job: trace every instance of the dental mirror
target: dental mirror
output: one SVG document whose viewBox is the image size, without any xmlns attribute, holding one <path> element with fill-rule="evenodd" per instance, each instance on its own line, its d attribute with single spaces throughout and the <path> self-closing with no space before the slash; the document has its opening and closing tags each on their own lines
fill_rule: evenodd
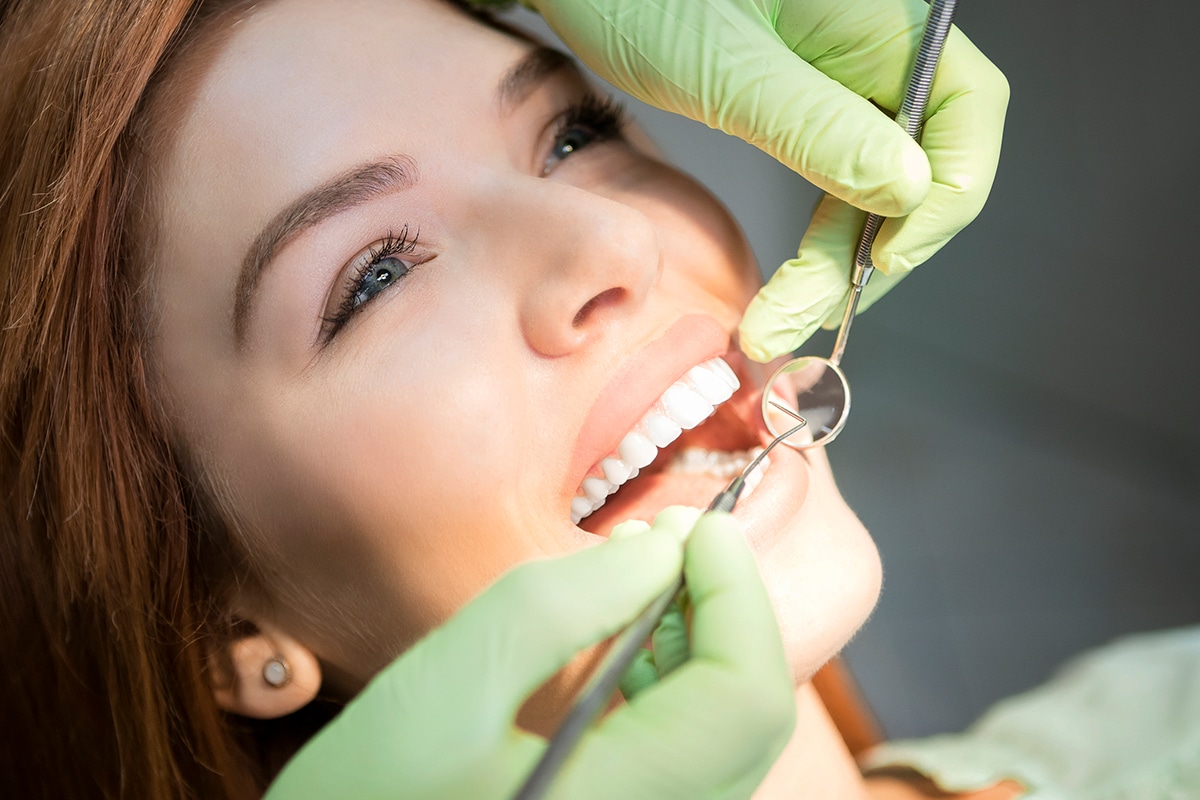
<svg viewBox="0 0 1200 800">
<path fill-rule="evenodd" d="M 764 420 L 772 436 L 779 436 L 795 424 L 791 414 L 797 415 L 808 421 L 808 426 L 798 434 L 783 440 L 785 444 L 800 449 L 829 443 L 839 434 L 845 425 L 850 409 L 850 388 L 844 373 L 832 360 L 814 356 L 794 358 L 781 366 L 771 377 L 762 398 Z"/>
<path fill-rule="evenodd" d="M 793 358 L 778 369 L 767 382 L 762 397 L 762 416 L 772 437 L 779 437 L 795 424 L 793 418 L 773 406 L 778 403 L 808 421 L 808 426 L 797 435 L 783 440 L 784 444 L 799 449 L 829 444 L 843 430 L 850 410 L 850 387 L 840 365 L 849 331 L 863 290 L 874 269 L 870 251 L 885 218 L 869 213 L 856 250 L 849 296 L 832 354 L 828 359 L 814 356 Z M 896 121 L 911 137 L 919 141 L 922 120 L 929 97 L 938 60 L 951 26 L 957 0 L 932 0 L 916 57 Z"/>
</svg>

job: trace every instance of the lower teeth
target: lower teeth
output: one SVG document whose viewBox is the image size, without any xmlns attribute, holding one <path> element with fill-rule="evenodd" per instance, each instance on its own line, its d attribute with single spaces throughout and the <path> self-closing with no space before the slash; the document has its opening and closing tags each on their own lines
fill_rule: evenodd
<svg viewBox="0 0 1200 800">
<path fill-rule="evenodd" d="M 761 446 L 750 449 L 732 452 L 707 450 L 699 448 L 687 448 L 678 452 L 664 471 L 679 474 L 707 475 L 728 479 L 738 475 L 764 450 Z M 571 522 L 577 525 L 604 502 L 594 503 L 585 497 L 576 497 L 571 506 Z M 770 463 L 768 459 L 764 459 L 753 473 L 747 477 L 742 498 L 748 497 L 761 480 Z M 628 479 L 635 478 L 639 471 L 634 469 Z M 620 486 L 611 486 L 609 494 L 614 493 Z"/>
<path fill-rule="evenodd" d="M 763 451 L 760 446 L 749 450 L 730 452 L 705 450 L 698 448 L 689 448 L 679 451 L 665 471 L 685 474 L 710 474 L 718 477 L 731 478 L 741 473 L 756 456 Z"/>
</svg>

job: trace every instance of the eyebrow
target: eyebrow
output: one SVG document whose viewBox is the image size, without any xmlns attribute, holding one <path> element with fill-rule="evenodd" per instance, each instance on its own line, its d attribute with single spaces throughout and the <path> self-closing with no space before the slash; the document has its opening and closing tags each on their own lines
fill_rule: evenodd
<svg viewBox="0 0 1200 800">
<path fill-rule="evenodd" d="M 281 249 L 304 232 L 342 213 L 379 197 L 412 187 L 419 179 L 418 165 L 413 158 L 400 155 L 380 159 L 354 168 L 305 193 L 273 217 L 255 238 L 243 259 L 236 286 L 233 314 L 234 341 L 240 350 L 243 346 L 257 288 L 264 272 Z M 521 104 L 542 82 L 561 69 L 572 66 L 571 60 L 560 51 L 540 46 L 532 49 L 504 73 L 496 87 L 495 95 L 500 114 L 505 115 Z"/>
<path fill-rule="evenodd" d="M 503 75 L 498 85 L 496 93 L 501 115 L 505 114 L 521 104 L 543 81 L 559 70 L 573 66 L 573 62 L 562 52 L 548 47 L 540 46 L 531 50 Z"/>
<path fill-rule="evenodd" d="M 257 236 L 244 257 L 235 292 L 234 317 L 234 337 L 238 347 L 242 346 L 255 292 L 265 269 L 281 249 L 302 233 L 343 212 L 383 195 L 411 187 L 418 181 L 417 165 L 410 157 L 396 156 L 373 162 L 351 169 L 303 195 L 277 214 Z"/>
</svg>

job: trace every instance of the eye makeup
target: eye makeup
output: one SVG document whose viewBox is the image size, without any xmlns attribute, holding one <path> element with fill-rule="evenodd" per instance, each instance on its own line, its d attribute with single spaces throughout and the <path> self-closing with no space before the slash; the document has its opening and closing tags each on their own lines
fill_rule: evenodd
<svg viewBox="0 0 1200 800">
<path fill-rule="evenodd" d="M 326 344 L 369 302 L 380 294 L 412 273 L 421 261 L 402 257 L 412 254 L 416 248 L 419 230 L 409 240 L 409 228 L 406 224 L 398 235 L 391 232 L 380 242 L 368 250 L 352 267 L 338 294 L 338 304 L 333 313 L 322 318 L 321 343 Z"/>
</svg>

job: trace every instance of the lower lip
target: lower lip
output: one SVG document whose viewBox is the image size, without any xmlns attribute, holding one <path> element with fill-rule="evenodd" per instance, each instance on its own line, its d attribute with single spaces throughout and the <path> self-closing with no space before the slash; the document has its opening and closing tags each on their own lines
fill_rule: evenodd
<svg viewBox="0 0 1200 800">
<path fill-rule="evenodd" d="M 809 485 L 808 462 L 802 453 L 786 446 L 780 445 L 769 454 L 770 466 L 759 485 L 750 496 L 740 501 L 733 512 L 733 517 L 739 521 L 751 546 L 757 549 L 766 548 L 790 532 L 789 522 L 798 514 L 806 499 Z"/>
</svg>

